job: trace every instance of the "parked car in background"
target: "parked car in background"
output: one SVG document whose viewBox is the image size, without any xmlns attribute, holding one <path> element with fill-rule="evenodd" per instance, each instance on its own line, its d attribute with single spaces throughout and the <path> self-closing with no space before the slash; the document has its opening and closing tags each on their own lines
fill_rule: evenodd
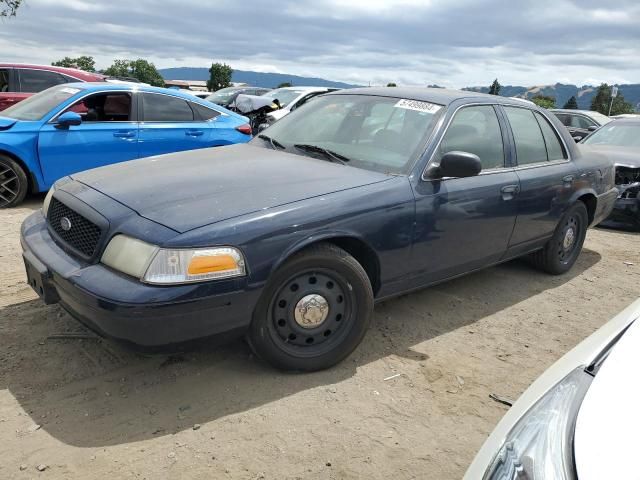
<svg viewBox="0 0 640 480">
<path fill-rule="evenodd" d="M 45 199 L 43 209 L 26 218 L 21 230 L 29 282 L 47 303 L 59 303 L 75 317 L 101 334 L 150 347 L 219 334 L 245 334 L 257 355 L 279 368 L 310 371 L 329 367 L 349 356 L 366 334 L 375 302 L 531 253 L 534 264 L 551 275 L 571 270 L 581 251 L 587 228 L 607 217 L 618 193 L 613 184 L 613 164 L 596 155 L 581 151 L 557 119 L 541 108 L 503 97 L 442 89 L 410 88 L 362 88 L 325 94 L 285 117 L 248 144 L 174 154 L 115 165 L 68 176 L 56 183 Z"/>
<path fill-rule="evenodd" d="M 239 87 L 230 87 L 221 89 L 207 96 L 206 100 L 222 106 L 226 108 L 232 107 L 234 102 L 238 95 L 242 94 L 259 96 L 271 91 L 271 89 L 258 87 L 244 86 Z"/>
<path fill-rule="evenodd" d="M 281 108 L 267 115 L 267 122 L 269 125 L 274 123 L 305 103 L 316 96 L 338 90 L 334 88 L 316 87 L 283 87 L 271 91 L 264 95 L 278 101 Z"/>
<path fill-rule="evenodd" d="M 640 428 L 640 417 L 637 412 L 640 396 L 640 383 L 637 376 L 637 366 L 640 361 L 640 300 L 637 300 L 559 360 L 531 385 L 511 407 L 483 445 L 467 471 L 464 480 L 545 480 L 552 479 L 577 480 L 626 479 L 637 478 L 637 433 Z"/>
<path fill-rule="evenodd" d="M 614 120 L 584 139 L 581 144 L 586 148 L 605 155 L 615 163 L 615 183 L 619 193 L 611 216 L 602 223 L 603 226 L 630 227 L 640 230 L 640 118 L 631 117 Z"/>
<path fill-rule="evenodd" d="M 0 112 L 34 94 L 56 85 L 77 82 L 93 82 L 104 81 L 106 77 L 100 74 L 87 72 L 77 69 L 40 65 L 22 64 L 0 63 Z"/>
<path fill-rule="evenodd" d="M 28 192 L 46 191 L 57 179 L 73 173 L 103 165 L 149 156 L 172 152 L 245 142 L 251 138 L 251 131 L 246 118 L 205 101 L 176 91 L 140 85 L 100 83 L 76 83 L 56 86 L 35 95 L 0 113 L 0 207 L 10 207 L 19 204 Z"/>
<path fill-rule="evenodd" d="M 610 118 L 596 111 L 568 109 L 550 109 L 556 115 L 563 125 L 565 125 L 570 132 L 573 138 L 576 142 L 580 141 L 592 132 L 611 121 Z"/>
</svg>

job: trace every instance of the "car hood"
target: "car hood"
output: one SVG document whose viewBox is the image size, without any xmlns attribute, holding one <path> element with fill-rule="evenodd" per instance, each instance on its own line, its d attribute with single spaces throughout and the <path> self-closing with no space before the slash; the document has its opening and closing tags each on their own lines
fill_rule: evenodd
<svg viewBox="0 0 640 480">
<path fill-rule="evenodd" d="M 387 180 L 392 177 L 387 175 L 275 150 L 244 144 L 183 152 L 147 158 L 104 167 L 72 175 L 74 179 L 110 197 L 132 209 L 142 216 L 181 233 L 212 223 L 306 199 Z"/>
<path fill-rule="evenodd" d="M 16 119 L 9 118 L 0 116 L 0 131 L 7 130 L 11 128 L 17 121 Z"/>
<path fill-rule="evenodd" d="M 640 148 L 615 146 L 609 145 L 596 145 L 584 144 L 582 148 L 587 148 L 604 155 L 614 162 L 615 166 L 622 166 L 634 168 L 640 168 Z"/>
<path fill-rule="evenodd" d="M 640 321 L 636 320 L 613 348 L 597 373 L 582 403 L 577 420 L 575 434 L 575 457 L 579 480 L 593 480 L 606 478 L 617 479 L 633 477 L 637 471 L 637 433 L 640 429 L 640 416 L 637 409 L 640 404 L 640 382 L 638 378 L 637 367 L 640 363 Z"/>
</svg>

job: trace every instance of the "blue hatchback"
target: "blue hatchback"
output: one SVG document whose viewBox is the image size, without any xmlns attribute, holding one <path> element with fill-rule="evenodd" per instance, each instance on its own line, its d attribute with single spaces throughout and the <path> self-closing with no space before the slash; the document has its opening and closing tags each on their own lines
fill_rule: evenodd
<svg viewBox="0 0 640 480">
<path fill-rule="evenodd" d="M 20 203 L 28 192 L 46 191 L 57 179 L 73 173 L 118 162 L 167 153 L 247 142 L 251 139 L 251 130 L 246 118 L 207 101 L 177 91 L 138 85 L 97 83 L 76 83 L 53 87 L 3 111 L 0 117 L 0 208 L 14 206 Z"/>
</svg>

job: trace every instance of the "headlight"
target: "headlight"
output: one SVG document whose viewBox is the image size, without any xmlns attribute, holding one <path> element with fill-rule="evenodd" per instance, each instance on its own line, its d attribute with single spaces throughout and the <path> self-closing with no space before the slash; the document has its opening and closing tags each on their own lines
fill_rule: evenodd
<svg viewBox="0 0 640 480">
<path fill-rule="evenodd" d="M 145 242 L 122 235 L 117 235 L 109 243 L 101 259 L 102 263 L 122 272 L 138 278 L 147 283 L 156 284 L 177 284 L 244 276 L 246 272 L 245 261 L 240 251 L 232 247 L 218 247 L 191 249 L 163 249 Z"/>
<path fill-rule="evenodd" d="M 482 480 L 539 480 L 546 479 L 567 480 L 576 478 L 573 456 L 573 441 L 576 418 L 581 404 L 593 378 L 581 368 L 573 371 L 551 389 L 523 416 L 509 433 L 499 451 L 484 476 Z"/>
<path fill-rule="evenodd" d="M 49 206 L 52 198 L 55 191 L 55 186 L 52 186 L 49 190 L 45 197 L 42 208 L 43 216 L 47 217 Z"/>
</svg>

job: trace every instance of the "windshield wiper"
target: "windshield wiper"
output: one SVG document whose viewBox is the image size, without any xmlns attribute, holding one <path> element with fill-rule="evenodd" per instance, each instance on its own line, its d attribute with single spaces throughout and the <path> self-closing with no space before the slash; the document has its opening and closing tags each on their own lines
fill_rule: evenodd
<svg viewBox="0 0 640 480">
<path fill-rule="evenodd" d="M 329 160 L 337 163 L 344 164 L 350 161 L 350 158 L 338 153 L 328 149 L 321 147 L 317 145 L 307 144 L 294 144 L 294 147 L 301 150 L 311 152 L 315 152 L 323 154 Z"/>
<path fill-rule="evenodd" d="M 276 140 L 264 134 L 261 134 L 257 137 L 264 140 L 270 142 L 271 145 L 273 149 L 285 149 L 286 147 L 282 144 Z"/>
</svg>

